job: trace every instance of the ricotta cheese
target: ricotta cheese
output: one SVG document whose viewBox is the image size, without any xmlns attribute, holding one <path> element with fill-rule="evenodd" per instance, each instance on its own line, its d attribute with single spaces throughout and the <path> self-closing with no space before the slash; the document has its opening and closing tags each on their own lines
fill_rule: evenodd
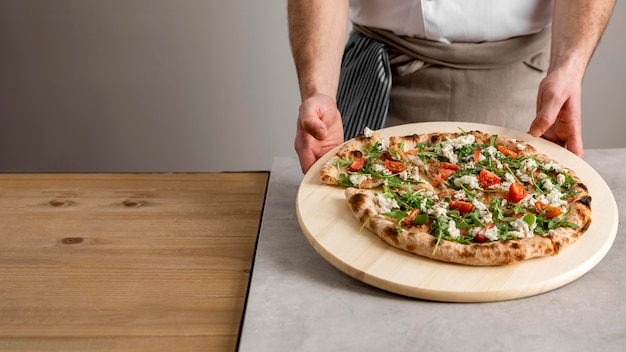
<svg viewBox="0 0 626 352">
<path fill-rule="evenodd" d="M 364 129 L 363 135 L 368 138 L 371 138 L 373 136 L 373 132 L 370 128 L 366 127 Z"/>
<path fill-rule="evenodd" d="M 350 182 L 354 185 L 361 185 L 365 180 L 372 179 L 371 175 L 367 175 L 353 174 L 354 175 L 350 175 L 349 178 Z"/>
<path fill-rule="evenodd" d="M 478 179 L 476 176 L 469 175 L 465 175 L 455 179 L 454 182 L 455 186 L 460 187 L 465 184 L 466 185 L 468 185 L 470 189 L 480 189 L 480 187 Z"/>
<path fill-rule="evenodd" d="M 376 201 L 379 209 L 379 213 L 388 213 L 392 211 L 392 209 L 396 209 L 400 207 L 399 206 L 396 200 L 391 198 L 386 197 L 385 195 L 380 193 L 376 193 Z"/>
<path fill-rule="evenodd" d="M 457 228 L 456 223 L 454 220 L 450 220 L 448 223 L 448 232 L 451 237 L 455 239 L 458 239 L 461 235 L 460 230 Z"/>
</svg>

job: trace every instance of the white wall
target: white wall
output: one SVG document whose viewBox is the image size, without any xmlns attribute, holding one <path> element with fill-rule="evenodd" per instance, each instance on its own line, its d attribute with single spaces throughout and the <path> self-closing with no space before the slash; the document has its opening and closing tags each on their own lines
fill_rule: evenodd
<svg viewBox="0 0 626 352">
<path fill-rule="evenodd" d="M 0 0 L 0 171 L 132 171 L 218 171 L 269 170 L 274 155 L 285 156 L 295 155 L 292 148 L 299 96 L 287 38 L 286 1 L 191 0 Z M 626 11 L 623 2 L 619 2 L 612 21 L 586 75 L 583 105 L 586 147 L 626 147 L 623 136 L 626 105 L 626 50 L 621 36 L 626 32 Z"/>
<path fill-rule="evenodd" d="M 583 137 L 586 148 L 626 147 L 626 139 L 623 135 L 626 131 L 626 40 L 624 36 L 626 32 L 626 5 L 623 0 L 618 0 L 610 22 L 589 66 L 584 79 L 582 104 L 583 114 Z"/>
</svg>

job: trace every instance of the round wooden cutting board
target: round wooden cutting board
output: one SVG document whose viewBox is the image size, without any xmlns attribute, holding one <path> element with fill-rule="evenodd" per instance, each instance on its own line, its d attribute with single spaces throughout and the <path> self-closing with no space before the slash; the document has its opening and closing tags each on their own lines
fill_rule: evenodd
<svg viewBox="0 0 626 352">
<path fill-rule="evenodd" d="M 394 293 L 422 299 L 452 302 L 483 302 L 507 300 L 531 296 L 555 289 L 574 281 L 592 269 L 608 252 L 615 238 L 618 224 L 618 214 L 616 202 L 608 186 L 598 173 L 579 157 L 552 143 L 517 131 L 488 125 L 454 122 L 435 122 L 403 125 L 379 130 L 381 137 L 439 132 L 457 132 L 460 128 L 466 131 L 477 130 L 500 135 L 528 142 L 541 152 L 574 171 L 588 187 L 592 198 L 592 223 L 587 232 L 575 243 L 567 247 L 555 256 L 533 259 L 517 264 L 492 267 L 476 267 L 445 263 L 418 256 L 390 247 L 367 229 L 360 231 L 360 224 L 350 211 L 344 196 L 344 188 L 321 184 L 319 177 L 321 167 L 340 147 L 335 148 L 317 162 L 304 177 L 297 194 L 297 214 L 300 227 L 309 242 L 323 258 L 345 273 L 365 283 Z"/>
</svg>

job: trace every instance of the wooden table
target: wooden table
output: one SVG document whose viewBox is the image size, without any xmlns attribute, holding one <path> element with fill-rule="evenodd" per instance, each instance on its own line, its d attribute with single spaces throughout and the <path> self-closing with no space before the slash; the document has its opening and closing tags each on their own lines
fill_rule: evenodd
<svg viewBox="0 0 626 352">
<path fill-rule="evenodd" d="M 152 351 L 190 351 L 235 350 L 237 342 L 268 177 L 268 173 L 217 173 L 209 174 L 0 174 L 0 350 L 111 351 L 131 350 Z"/>
</svg>

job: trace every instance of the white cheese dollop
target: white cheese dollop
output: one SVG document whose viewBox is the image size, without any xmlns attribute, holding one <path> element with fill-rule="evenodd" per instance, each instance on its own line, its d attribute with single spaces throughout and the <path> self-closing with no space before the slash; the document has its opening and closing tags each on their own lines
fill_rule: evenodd
<svg viewBox="0 0 626 352">
<path fill-rule="evenodd" d="M 392 211 L 392 209 L 396 209 L 400 207 L 399 206 L 396 200 L 391 198 L 386 197 L 384 194 L 378 193 L 377 193 L 375 197 L 376 197 L 376 201 L 379 209 L 379 213 L 388 213 Z"/>
<path fill-rule="evenodd" d="M 349 178 L 350 182 L 354 185 L 360 185 L 365 181 L 369 179 L 371 180 L 372 179 L 371 175 L 367 175 L 353 174 L 354 175 L 350 175 Z"/>
<path fill-rule="evenodd" d="M 432 208 L 427 210 L 427 213 L 436 217 L 442 217 L 447 216 L 448 207 L 448 203 L 446 202 L 437 202 Z"/>
<path fill-rule="evenodd" d="M 514 229 L 515 227 L 515 231 L 511 231 L 510 233 L 518 238 L 528 238 L 534 236 L 533 232 L 535 227 L 537 227 L 535 223 L 531 228 L 522 218 L 518 218 L 510 223 L 510 224 Z"/>
<path fill-rule="evenodd" d="M 494 226 L 495 227 L 488 228 L 485 232 L 485 238 L 486 236 L 489 240 L 494 241 L 498 240 L 498 228 Z"/>
<path fill-rule="evenodd" d="M 363 134 L 365 137 L 370 138 L 372 137 L 374 133 L 370 128 L 366 127 L 365 126 L 363 133 Z"/>
<path fill-rule="evenodd" d="M 373 167 L 373 170 L 387 176 L 392 175 L 392 173 L 390 170 L 386 169 L 384 165 L 380 164 L 373 164 L 372 169 Z"/>
<path fill-rule="evenodd" d="M 456 138 L 448 138 L 441 142 L 442 152 L 444 157 L 448 158 L 451 163 L 457 164 L 458 160 L 457 156 L 454 152 L 454 150 L 473 143 L 476 141 L 474 135 L 469 134 L 467 135 L 462 135 Z"/>
<path fill-rule="evenodd" d="M 469 186 L 470 189 L 480 189 L 480 187 L 478 179 L 476 176 L 469 175 L 465 175 L 455 179 L 454 182 L 455 186 L 460 187 L 464 184 Z"/>
<path fill-rule="evenodd" d="M 537 169 L 538 165 L 535 159 L 529 158 L 523 160 L 520 164 L 521 165 L 520 170 L 525 173 L 528 173 Z"/>
<path fill-rule="evenodd" d="M 456 223 L 454 220 L 450 220 L 448 223 L 448 232 L 451 237 L 455 239 L 458 239 L 461 235 L 460 230 L 457 228 Z"/>
<path fill-rule="evenodd" d="M 404 180 L 411 181 L 418 181 L 420 180 L 419 169 L 414 167 L 410 167 L 405 170 L 399 173 L 398 176 Z"/>
</svg>

